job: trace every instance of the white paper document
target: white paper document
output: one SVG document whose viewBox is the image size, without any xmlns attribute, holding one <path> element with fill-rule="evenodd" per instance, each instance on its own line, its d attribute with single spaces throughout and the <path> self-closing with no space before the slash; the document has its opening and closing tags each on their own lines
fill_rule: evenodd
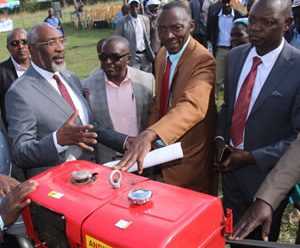
<svg viewBox="0 0 300 248">
<path fill-rule="evenodd" d="M 183 158 L 183 153 L 180 142 L 170 145 L 154 150 L 150 152 L 145 156 L 143 168 L 147 168 L 174 160 L 178 159 Z M 105 166 L 112 167 L 116 165 L 121 161 L 119 160 L 115 160 L 117 161 L 106 162 L 108 163 L 102 164 Z M 138 170 L 136 162 L 131 168 L 129 168 L 128 172 L 133 172 Z"/>
</svg>

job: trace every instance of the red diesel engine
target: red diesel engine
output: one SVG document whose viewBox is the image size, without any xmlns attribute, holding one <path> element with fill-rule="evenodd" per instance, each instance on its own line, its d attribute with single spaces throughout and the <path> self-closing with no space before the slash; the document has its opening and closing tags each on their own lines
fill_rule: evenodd
<svg viewBox="0 0 300 248">
<path fill-rule="evenodd" d="M 65 163 L 32 178 L 40 184 L 36 191 L 28 196 L 33 202 L 23 213 L 28 233 L 38 247 L 59 248 L 98 248 L 121 247 L 151 248 L 168 247 L 200 247 L 221 248 L 225 247 L 224 229 L 229 219 L 224 218 L 221 203 L 218 198 L 170 185 L 158 182 L 133 174 L 124 172 L 118 175 L 111 175 L 112 169 L 85 161 L 74 161 Z M 120 188 L 118 183 L 122 177 Z"/>
</svg>

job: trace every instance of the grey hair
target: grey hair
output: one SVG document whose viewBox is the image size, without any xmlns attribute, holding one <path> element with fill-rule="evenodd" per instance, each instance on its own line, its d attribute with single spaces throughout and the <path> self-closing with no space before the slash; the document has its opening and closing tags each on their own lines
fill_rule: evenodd
<svg viewBox="0 0 300 248">
<path fill-rule="evenodd" d="M 24 29 L 20 28 L 16 28 L 12 30 L 8 33 L 7 38 L 7 45 L 10 43 L 11 39 L 12 36 L 17 32 L 21 32 L 25 34 L 26 37 L 27 35 L 27 31 Z"/>
<path fill-rule="evenodd" d="M 48 27 L 53 28 L 50 24 L 43 22 L 44 23 L 39 23 L 35 25 L 28 31 L 27 40 L 28 45 L 32 45 L 37 43 L 39 38 L 37 32 L 40 28 L 47 26 Z"/>
</svg>

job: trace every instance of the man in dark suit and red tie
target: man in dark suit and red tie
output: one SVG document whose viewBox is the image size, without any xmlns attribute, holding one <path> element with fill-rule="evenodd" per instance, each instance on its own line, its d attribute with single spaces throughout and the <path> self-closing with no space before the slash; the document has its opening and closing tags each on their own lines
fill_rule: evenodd
<svg viewBox="0 0 300 248">
<path fill-rule="evenodd" d="M 22 75 L 28 68 L 30 64 L 29 50 L 27 43 L 27 32 L 23 29 L 17 28 L 9 32 L 7 38 L 7 43 L 6 47 L 10 54 L 9 58 L 0 64 L 0 102 L 1 114 L 4 122 L 7 128 L 4 101 L 5 95 L 7 91 L 13 82 Z"/>
<path fill-rule="evenodd" d="M 295 138 L 300 129 L 300 78 L 298 77 L 300 65 L 300 55 L 299 51 L 290 46 L 283 38 L 283 34 L 290 26 L 292 22 L 291 1 L 281 0 L 259 0 L 252 6 L 249 16 L 249 39 L 251 44 L 240 46 L 232 50 L 228 58 L 229 63 L 226 69 L 225 88 L 225 101 L 220 113 L 218 124 L 216 141 L 218 162 L 216 166 L 222 172 L 222 183 L 224 198 L 224 208 L 232 208 L 235 223 L 240 219 L 242 215 L 254 200 L 255 194 L 267 175 Z M 276 241 L 278 237 L 281 217 L 287 202 L 283 201 L 273 215 L 273 222 L 269 237 L 269 241 Z M 254 239 L 261 239 L 260 230 L 256 230 L 247 237 Z M 221 155 L 227 153 L 227 157 Z"/>
</svg>

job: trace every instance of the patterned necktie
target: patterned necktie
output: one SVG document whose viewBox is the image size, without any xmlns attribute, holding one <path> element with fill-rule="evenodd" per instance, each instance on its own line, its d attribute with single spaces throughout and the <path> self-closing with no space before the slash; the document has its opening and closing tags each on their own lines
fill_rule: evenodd
<svg viewBox="0 0 300 248">
<path fill-rule="evenodd" d="M 243 134 L 245 126 L 251 99 L 252 92 L 254 85 L 257 73 L 257 68 L 262 62 L 260 58 L 258 57 L 254 57 L 253 59 L 253 63 L 250 71 L 241 87 L 235 107 L 232 119 L 231 126 L 231 136 L 232 142 L 234 146 L 237 146 L 242 143 L 243 139 Z"/>
<path fill-rule="evenodd" d="M 70 106 L 75 113 L 76 109 L 76 108 L 65 85 L 62 82 L 58 75 L 54 74 L 53 77 L 57 83 L 58 88 L 62 96 L 65 100 Z"/>
<path fill-rule="evenodd" d="M 160 99 L 160 105 L 159 116 L 160 118 L 164 116 L 166 112 L 168 102 L 169 94 L 169 80 L 171 68 L 172 63 L 171 62 L 169 56 L 167 59 L 167 63 L 166 67 L 162 80 L 161 90 Z"/>
</svg>

